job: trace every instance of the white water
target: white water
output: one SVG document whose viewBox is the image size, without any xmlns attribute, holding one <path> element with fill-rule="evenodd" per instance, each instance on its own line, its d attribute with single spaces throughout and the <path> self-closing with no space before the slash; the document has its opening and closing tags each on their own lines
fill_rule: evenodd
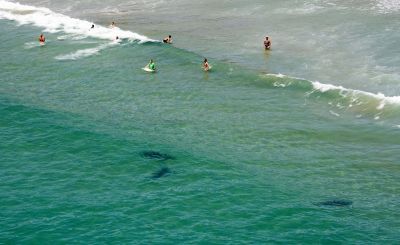
<svg viewBox="0 0 400 245">
<path fill-rule="evenodd" d="M 68 54 L 60 55 L 56 56 L 55 59 L 60 60 L 76 60 L 82 58 L 88 57 L 90 56 L 99 54 L 100 52 L 101 51 L 109 47 L 114 46 L 119 43 L 115 41 L 112 42 L 107 44 L 103 44 L 93 48 L 82 49 Z"/>
<path fill-rule="evenodd" d="M 341 86 L 337 86 L 330 84 L 325 84 L 318 82 L 312 82 L 313 88 L 317 91 L 319 91 L 323 93 L 330 91 L 337 91 L 341 96 L 351 98 L 352 100 L 356 100 L 360 98 L 362 96 L 368 97 L 376 100 L 379 101 L 379 106 L 375 109 L 382 110 L 385 106 L 387 104 L 400 105 L 400 96 L 386 96 L 382 93 L 375 94 L 373 93 L 358 90 L 348 89 Z"/>
<path fill-rule="evenodd" d="M 44 32 L 57 33 L 61 32 L 68 34 L 59 37 L 61 40 L 66 39 L 77 40 L 88 37 L 110 40 L 114 40 L 117 36 L 122 39 L 136 40 L 140 42 L 155 41 L 147 37 L 130 31 L 126 31 L 119 28 L 111 28 L 105 27 L 95 24 L 95 28 L 91 29 L 92 22 L 70 17 L 62 14 L 56 13 L 47 8 L 24 5 L 7 1 L 0 0 L 0 19 L 6 19 L 15 21 L 21 25 L 28 24 L 44 28 Z M 350 100 L 356 102 L 362 97 L 369 98 L 377 102 L 376 110 L 382 110 L 387 104 L 396 105 L 400 105 L 400 96 L 390 96 L 386 95 L 382 92 L 370 92 L 359 89 L 347 88 L 347 86 L 318 82 L 310 82 L 314 90 L 323 93 L 331 91 L 337 91 L 341 96 L 352 99 Z M 293 15 L 310 15 L 316 12 L 322 12 L 329 7 L 329 3 L 317 4 L 312 4 L 308 3 L 300 8 L 275 8 L 274 13 L 281 11 L 280 14 Z M 104 49 L 114 44 L 112 43 L 98 46 L 93 48 L 83 49 L 67 54 L 58 55 L 55 58 L 59 60 L 71 60 L 78 59 L 98 54 Z M 377 13 L 385 14 L 395 12 L 399 10 L 400 5 L 398 1 L 382 0 L 374 2 L 371 8 L 378 8 Z M 372 81 L 388 80 L 385 75 L 386 73 L 390 76 L 389 80 L 393 80 L 397 73 L 380 67 L 385 66 L 376 66 L 376 69 L 380 69 L 384 72 L 372 78 Z M 320 62 L 320 69 L 324 68 L 324 63 L 334 67 L 335 61 L 322 56 L 325 62 Z M 277 81 L 274 85 L 278 87 L 283 87 L 290 86 L 292 83 L 282 83 L 282 81 Z M 282 78 L 287 76 L 280 74 L 269 74 L 267 75 Z M 255 7 L 252 11 L 255 13 L 261 9 Z M 28 43 L 26 48 L 31 48 L 33 43 Z M 331 4 L 336 8 L 341 9 L 335 4 Z M 282 52 L 278 50 L 274 51 L 272 52 Z M 371 56 L 364 60 L 371 59 Z M 366 76 L 362 73 L 361 77 Z M 219 43 L 215 43 L 217 47 Z M 338 72 L 342 70 L 338 68 Z M 366 70 L 370 69 L 367 66 Z M 242 11 L 237 10 L 238 13 Z"/>
<path fill-rule="evenodd" d="M 70 34 L 81 35 L 88 37 L 103 39 L 114 40 L 118 37 L 121 39 L 128 39 L 134 41 L 144 42 L 155 41 L 147 37 L 130 31 L 121 30 L 119 27 L 110 28 L 101 26 L 95 24 L 95 28 L 91 29 L 92 23 L 87 21 L 74 18 L 54 12 L 47 8 L 24 5 L 17 3 L 13 3 L 8 1 L 0 0 L 0 19 L 6 19 L 15 21 L 21 25 L 25 25 L 30 24 L 35 26 L 44 28 L 43 32 L 53 33 L 57 33 L 61 32 Z"/>
<path fill-rule="evenodd" d="M 287 87 L 296 84 L 296 80 L 298 83 L 305 81 L 310 82 L 314 90 L 308 93 L 309 94 L 317 91 L 322 93 L 326 93 L 332 91 L 334 91 L 342 97 L 351 99 L 351 101 L 355 102 L 363 97 L 379 102 L 379 104 L 376 108 L 377 110 L 381 110 L 388 104 L 399 106 L 400 104 L 400 96 L 387 96 L 382 93 L 377 93 L 377 94 L 360 90 L 351 89 L 340 86 L 329 84 L 322 83 L 318 81 L 309 81 L 303 78 L 291 77 L 281 74 L 265 74 L 266 77 L 275 77 L 279 79 L 272 84 L 276 87 Z M 290 78 L 284 80 L 280 78 Z"/>
<path fill-rule="evenodd" d="M 386 14 L 400 11 L 400 1 L 398 0 L 376 0 L 376 7 L 380 13 Z"/>
</svg>

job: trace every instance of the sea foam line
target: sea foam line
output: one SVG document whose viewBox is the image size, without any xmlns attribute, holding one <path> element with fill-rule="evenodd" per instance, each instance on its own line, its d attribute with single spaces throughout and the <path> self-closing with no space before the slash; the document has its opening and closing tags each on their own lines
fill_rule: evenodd
<svg viewBox="0 0 400 245">
<path fill-rule="evenodd" d="M 76 60 L 78 59 L 87 57 L 98 54 L 101 50 L 108 48 L 108 47 L 116 45 L 118 42 L 115 41 L 107 44 L 105 44 L 100 45 L 97 47 L 84 49 L 78 50 L 74 52 L 67 54 L 63 55 L 59 55 L 55 57 L 55 59 L 60 60 Z"/>
<path fill-rule="evenodd" d="M 275 81 L 273 85 L 277 87 L 285 87 L 290 86 L 296 83 L 295 81 L 305 81 L 311 84 L 313 90 L 310 92 L 312 93 L 316 91 L 323 93 L 334 91 L 338 92 L 340 96 L 349 98 L 353 100 L 353 101 L 358 99 L 362 96 L 373 99 L 378 100 L 379 104 L 376 108 L 377 110 L 381 110 L 388 104 L 396 105 L 400 105 L 400 96 L 387 96 L 382 93 L 375 93 L 359 90 L 346 88 L 342 86 L 332 85 L 334 84 L 328 84 L 322 83 L 318 81 L 309 81 L 303 78 L 291 77 L 286 75 L 280 74 L 264 74 L 267 76 L 274 77 L 282 79 L 285 78 L 289 78 L 291 81 Z"/>
<path fill-rule="evenodd" d="M 89 37 L 110 40 L 115 40 L 117 36 L 122 39 L 126 39 L 141 42 L 139 43 L 148 42 L 155 42 L 155 41 L 145 36 L 129 31 L 123 30 L 117 27 L 109 28 L 98 25 L 93 29 L 90 28 L 92 23 L 85 20 L 76 19 L 62 14 L 56 13 L 47 8 L 24 5 L 3 0 L 0 0 L 0 19 L 5 19 L 15 21 L 21 25 L 31 24 L 35 26 L 45 28 L 44 32 L 54 33 L 63 32 L 70 34 L 82 35 Z"/>
<path fill-rule="evenodd" d="M 400 96 L 387 96 L 382 93 L 377 93 L 377 94 L 360 90 L 344 88 L 343 86 L 338 86 L 330 84 L 326 84 L 315 81 L 316 82 L 311 82 L 314 89 L 319 91 L 323 93 L 329 91 L 338 91 L 340 95 L 344 96 L 345 97 L 352 97 L 352 98 L 361 96 L 365 96 L 373 98 L 379 101 L 380 103 L 377 107 L 376 109 L 381 110 L 385 107 L 386 104 L 389 104 L 400 105 Z"/>
<path fill-rule="evenodd" d="M 400 11 L 400 1 L 398 0 L 376 0 L 376 7 L 374 8 L 377 8 L 379 13 L 386 14 Z"/>
</svg>

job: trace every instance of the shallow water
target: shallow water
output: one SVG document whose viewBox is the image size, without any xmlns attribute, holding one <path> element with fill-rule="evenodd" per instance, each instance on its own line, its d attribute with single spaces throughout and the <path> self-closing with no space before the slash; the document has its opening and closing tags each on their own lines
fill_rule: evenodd
<svg viewBox="0 0 400 245">
<path fill-rule="evenodd" d="M 400 114 L 396 98 L 352 89 L 357 87 L 339 88 L 339 83 L 331 85 L 269 73 L 278 73 L 272 64 L 269 72 L 245 65 L 246 53 L 237 61 L 235 52 L 220 59 L 212 59 L 213 71 L 206 74 L 200 70 L 202 56 L 224 44 L 217 43 L 209 48 L 196 41 L 191 49 L 181 45 L 179 39 L 171 46 L 152 41 L 158 36 L 125 27 L 131 24 L 127 18 L 123 30 L 103 28 L 95 22 L 101 32 L 91 33 L 83 27 L 86 22 L 75 20 L 80 29 L 68 29 L 65 16 L 57 17 L 62 25 L 46 32 L 47 44 L 41 48 L 34 40 L 43 29 L 36 20 L 21 26 L 21 14 L 17 12 L 15 21 L 9 16 L 0 20 L 0 38 L 2 49 L 0 90 L 0 201 L 0 241 L 4 243 L 40 243 L 48 241 L 71 243 L 190 243 L 211 242 L 219 244 L 252 242 L 341 243 L 395 243 L 399 241 L 398 194 L 400 139 L 399 122 Z M 158 72 L 151 75 L 140 70 L 151 58 L 155 59 Z M 61 10 L 66 3 L 43 2 Z M 119 43 L 112 40 L 117 31 L 122 38 Z M 324 203 L 352 203 L 348 205 L 319 205 Z M 163 5 L 161 1 L 154 9 L 155 16 Z M 139 12 L 141 3 L 128 8 Z M 153 16 L 141 20 L 151 24 Z M 49 18 L 55 18 L 54 13 L 45 11 Z M 106 19 L 107 14 L 100 14 L 97 19 Z M 75 5 L 85 7 L 90 1 Z M 274 49 L 268 62 L 276 55 Z"/>
<path fill-rule="evenodd" d="M 249 68 L 268 73 L 279 73 L 314 81 L 316 80 L 326 84 L 341 85 L 347 88 L 376 93 L 382 93 L 388 96 L 399 96 L 400 64 L 398 39 L 400 39 L 400 4 L 398 0 L 363 0 L 347 1 L 343 0 L 271 1 L 212 1 L 208 0 L 196 2 L 185 0 L 162 1 L 158 0 L 138 1 L 68 1 L 47 0 L 40 3 L 59 12 L 105 25 L 114 20 L 124 29 L 129 29 L 159 40 L 168 34 L 172 34 L 176 46 L 201 54 L 210 58 L 239 63 Z M 262 43 L 265 35 L 271 35 L 273 44 L 273 52 L 263 54 Z M 22 2 L 35 4 L 36 1 L 23 0 Z"/>
</svg>

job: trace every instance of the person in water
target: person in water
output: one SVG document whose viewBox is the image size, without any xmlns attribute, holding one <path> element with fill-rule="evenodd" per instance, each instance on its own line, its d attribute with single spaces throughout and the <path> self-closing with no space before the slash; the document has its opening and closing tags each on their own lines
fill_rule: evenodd
<svg viewBox="0 0 400 245">
<path fill-rule="evenodd" d="M 39 42 L 42 44 L 46 43 L 45 42 L 45 38 L 43 34 L 42 33 L 39 37 Z"/>
<path fill-rule="evenodd" d="M 205 58 L 203 63 L 203 67 L 204 71 L 209 71 L 210 70 L 210 66 L 207 59 Z"/>
<path fill-rule="evenodd" d="M 95 25 L 93 24 L 92 23 L 91 29 L 94 29 Z"/>
<path fill-rule="evenodd" d="M 154 71 L 155 71 L 156 67 L 155 69 L 155 64 L 153 60 L 152 58 L 147 66 L 148 68 Z"/>
<path fill-rule="evenodd" d="M 164 41 L 162 42 L 170 44 L 172 43 L 172 36 L 170 35 L 162 40 Z"/>
<path fill-rule="evenodd" d="M 113 21 L 110 26 L 110 28 L 114 28 L 115 26 L 115 22 Z"/>
<path fill-rule="evenodd" d="M 264 42 L 265 49 L 268 50 L 271 48 L 271 43 L 272 45 L 271 40 L 268 36 L 267 37 L 266 35 Z"/>
</svg>

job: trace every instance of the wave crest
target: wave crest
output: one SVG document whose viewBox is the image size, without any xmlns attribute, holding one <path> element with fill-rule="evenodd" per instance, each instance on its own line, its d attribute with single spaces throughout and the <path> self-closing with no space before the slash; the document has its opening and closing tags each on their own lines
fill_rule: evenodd
<svg viewBox="0 0 400 245">
<path fill-rule="evenodd" d="M 384 115 L 390 116 L 394 110 L 397 111 L 400 109 L 400 96 L 388 96 L 382 93 L 375 93 L 359 90 L 347 88 L 331 84 L 327 84 L 316 81 L 309 81 L 305 79 L 287 76 L 280 74 L 266 74 L 263 76 L 272 79 L 272 86 L 279 88 L 287 88 L 289 87 L 301 90 L 309 97 L 314 96 L 325 98 L 329 100 L 328 104 L 336 108 L 343 110 L 350 110 L 359 113 L 358 117 L 365 116 L 371 116 L 376 120 L 382 119 Z M 336 116 L 339 114 L 330 112 Z"/>
<path fill-rule="evenodd" d="M 141 43 L 148 42 L 152 42 L 156 41 L 145 36 L 129 31 L 123 30 L 117 27 L 113 28 L 109 28 L 98 25 L 93 29 L 90 28 L 92 24 L 91 22 L 70 17 L 62 14 L 56 13 L 47 8 L 24 5 L 3 0 L 0 0 L 0 19 L 5 19 L 18 22 L 20 25 L 31 24 L 35 26 L 44 28 L 45 32 L 53 33 L 64 32 L 69 34 L 82 35 L 89 37 L 110 40 L 114 40 L 117 36 L 122 39 L 127 39 L 137 41 Z"/>
</svg>

